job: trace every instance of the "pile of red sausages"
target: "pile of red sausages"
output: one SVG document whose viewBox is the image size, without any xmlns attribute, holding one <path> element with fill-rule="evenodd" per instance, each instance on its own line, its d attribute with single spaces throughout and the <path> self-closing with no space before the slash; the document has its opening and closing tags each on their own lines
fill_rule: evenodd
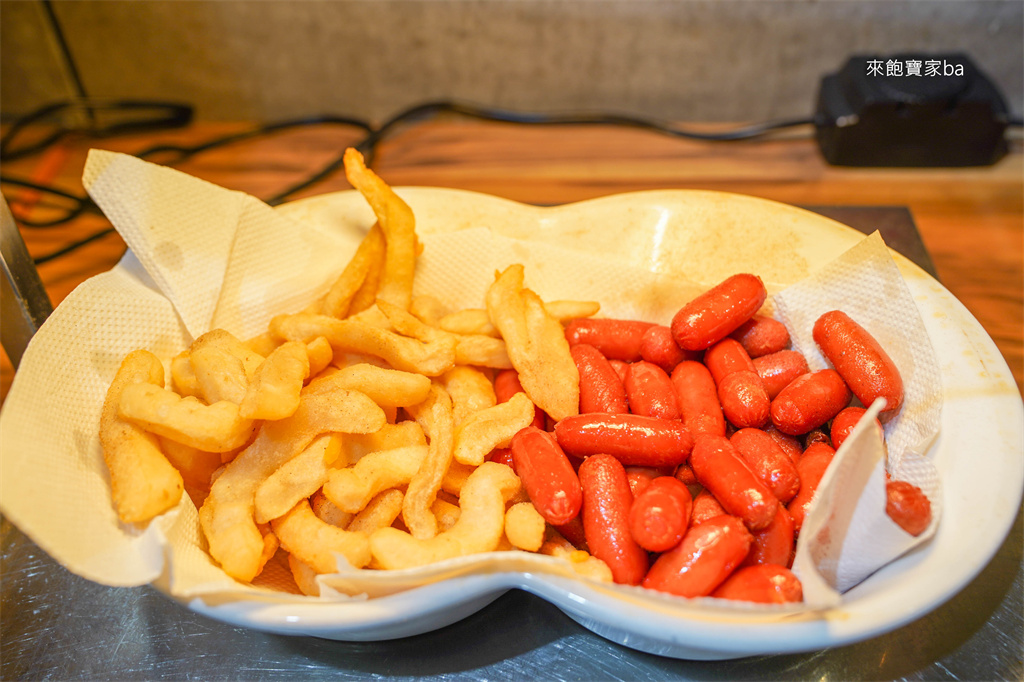
<svg viewBox="0 0 1024 682">
<path fill-rule="evenodd" d="M 837 448 L 875 399 L 884 398 L 883 420 L 896 413 L 903 403 L 903 383 L 896 365 L 872 336 L 843 311 L 825 312 L 815 323 L 812 337 L 831 367 L 812 372 L 802 354 L 789 348 L 789 332 L 779 320 L 757 314 L 768 296 L 762 281 L 753 274 L 736 274 L 698 296 L 676 313 L 669 326 L 630 320 L 592 318 L 570 321 L 565 334 L 580 375 L 580 414 L 551 424 L 539 410 L 534 423 L 516 434 L 509 450 L 491 454 L 514 467 L 538 512 L 572 543 L 606 562 L 616 583 L 637 585 L 686 597 L 708 596 L 766 603 L 800 602 L 803 588 L 791 569 L 796 540 L 815 491 Z M 888 514 L 913 536 L 925 531 L 931 520 L 930 504 L 919 488 L 903 481 L 888 481 Z M 498 374 L 495 385 L 498 400 L 506 400 L 521 389 L 513 369 Z"/>
</svg>

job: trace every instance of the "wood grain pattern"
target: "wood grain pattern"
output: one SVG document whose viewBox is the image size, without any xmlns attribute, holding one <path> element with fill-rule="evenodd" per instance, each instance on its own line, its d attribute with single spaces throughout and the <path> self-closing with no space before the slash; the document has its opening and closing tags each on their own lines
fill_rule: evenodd
<svg viewBox="0 0 1024 682">
<path fill-rule="evenodd" d="M 535 204 L 559 204 L 627 191 L 670 188 L 692 188 L 736 192 L 799 205 L 902 206 L 910 210 L 942 283 L 975 315 L 997 344 L 1024 392 L 1024 158 L 1020 139 L 1012 141 L 1012 154 L 993 167 L 968 169 L 853 169 L 830 167 L 821 160 L 809 130 L 796 130 L 776 138 L 750 142 L 710 143 L 676 139 L 640 130 L 599 126 L 525 126 L 441 117 L 402 128 L 381 144 L 374 167 L 392 185 L 420 185 L 468 189 Z M 288 132 L 211 151 L 177 165 L 171 157 L 153 158 L 209 181 L 267 198 L 328 163 L 359 138 L 357 130 L 323 126 Z M 179 131 L 102 140 L 76 139 L 63 144 L 56 182 L 70 191 L 82 193 L 79 180 L 89 146 L 135 154 L 155 143 L 193 144 L 252 127 L 246 123 L 201 123 Z M 125 247 L 117 235 L 110 235 L 67 257 L 45 264 L 39 270 L 55 305 L 81 281 L 116 264 Z M 102 217 L 90 215 L 55 230 L 24 230 L 29 251 L 37 257 L 106 226 Z M 3 173 L 28 179 L 45 161 L 38 156 L 3 164 Z M 340 172 L 293 198 L 349 188 Z M 5 355 L 2 364 L 2 393 L 5 397 L 14 373 Z M 16 206 L 19 192 L 5 185 L 5 197 Z M 45 201 L 32 208 L 35 216 L 45 210 Z"/>
</svg>

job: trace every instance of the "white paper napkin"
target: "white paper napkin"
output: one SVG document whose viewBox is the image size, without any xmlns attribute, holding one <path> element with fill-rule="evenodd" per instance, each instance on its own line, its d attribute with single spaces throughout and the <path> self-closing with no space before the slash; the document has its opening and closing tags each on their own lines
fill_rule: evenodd
<svg viewBox="0 0 1024 682">
<path fill-rule="evenodd" d="M 207 556 L 194 505 L 186 496 L 175 510 L 141 528 L 119 524 L 110 502 L 109 483 L 98 440 L 99 413 L 107 387 L 125 353 L 145 347 L 168 359 L 209 328 L 222 327 L 243 338 L 260 333 L 274 314 L 299 310 L 326 289 L 350 258 L 369 225 L 336 229 L 288 220 L 258 200 L 134 158 L 107 152 L 92 152 L 85 174 L 86 187 L 133 249 L 115 270 L 81 284 L 44 324 L 28 348 L 0 418 L 0 506 L 11 521 L 69 570 L 103 584 L 128 585 L 150 583 L 167 571 L 172 595 L 216 597 L 253 592 L 286 600 L 294 596 L 273 590 L 287 581 L 287 575 L 270 566 L 256 587 L 239 584 L 226 576 Z M 601 301 L 605 315 L 667 323 L 676 310 L 703 286 L 574 250 L 571 243 L 556 245 L 499 236 L 484 227 L 422 236 L 424 251 L 417 268 L 416 294 L 432 294 L 453 307 L 480 307 L 495 270 L 516 262 L 525 263 L 528 285 L 548 300 L 570 298 Z M 908 411 L 907 430 L 890 423 L 900 453 L 924 452 L 932 422 L 916 418 L 913 404 Z M 878 290 L 870 283 L 861 288 L 840 289 L 832 304 L 859 320 L 861 308 L 876 308 Z M 800 335 L 812 327 L 796 314 L 805 306 L 796 288 L 780 296 L 800 348 L 814 357 Z M 915 382 L 935 379 L 918 363 L 907 374 L 907 404 L 939 388 L 929 385 L 920 393 Z M 911 299 L 893 298 L 900 320 L 917 314 Z M 443 565 L 412 577 L 422 584 L 449 574 Z M 860 265 L 846 275 L 861 278 Z M 552 563 L 538 560 L 535 571 Z M 877 456 L 870 447 L 864 460 Z M 480 570 L 501 570 L 497 564 Z"/>
</svg>

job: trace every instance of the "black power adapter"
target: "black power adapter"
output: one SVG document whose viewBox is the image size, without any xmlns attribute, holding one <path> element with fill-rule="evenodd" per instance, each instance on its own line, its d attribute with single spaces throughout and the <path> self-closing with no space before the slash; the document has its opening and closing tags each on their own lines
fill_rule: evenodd
<svg viewBox="0 0 1024 682">
<path fill-rule="evenodd" d="M 873 56 L 853 56 L 839 72 L 824 77 L 821 83 L 815 119 L 816 137 L 822 154 L 830 164 L 842 166 L 905 167 L 958 167 L 991 165 L 1008 153 L 1005 132 L 1009 122 L 1009 111 L 1000 91 L 964 53 L 949 54 Z"/>
</svg>

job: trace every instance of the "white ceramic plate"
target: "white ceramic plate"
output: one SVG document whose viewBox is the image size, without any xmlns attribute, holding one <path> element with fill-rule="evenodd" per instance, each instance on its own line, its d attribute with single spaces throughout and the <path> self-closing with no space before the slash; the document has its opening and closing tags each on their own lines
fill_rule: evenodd
<svg viewBox="0 0 1024 682">
<path fill-rule="evenodd" d="M 644 651 L 678 658 L 718 659 L 770 653 L 802 652 L 852 643 L 888 632 L 927 613 L 961 590 L 991 559 L 1006 535 L 1019 507 L 1024 481 L 1024 406 L 1004 359 L 980 325 L 950 293 L 910 261 L 893 254 L 922 313 L 942 371 L 944 398 L 941 432 L 930 453 L 943 477 L 942 522 L 932 542 L 883 569 L 845 595 L 842 607 L 785 620 L 736 609 L 699 609 L 635 598 L 633 588 L 594 585 L 554 576 L 508 573 L 464 576 L 384 598 L 338 604 L 305 600 L 291 604 L 253 599 L 212 604 L 194 600 L 189 607 L 216 619 L 265 631 L 355 641 L 387 640 L 440 628 L 479 610 L 509 589 L 524 589 L 546 599 L 588 629 L 615 642 Z M 775 290 L 801 278 L 859 241 L 862 234 L 818 215 L 789 206 L 743 196 L 697 191 L 663 191 L 626 194 L 552 208 L 538 208 L 474 193 L 422 188 L 398 189 L 413 208 L 420 234 L 485 226 L 512 237 L 527 237 L 618 258 L 658 271 L 680 268 L 697 281 L 715 282 L 737 271 L 755 271 Z M 310 198 L 279 208 L 290 216 L 332 224 L 366 224 L 369 209 L 354 191 Z"/>
</svg>

